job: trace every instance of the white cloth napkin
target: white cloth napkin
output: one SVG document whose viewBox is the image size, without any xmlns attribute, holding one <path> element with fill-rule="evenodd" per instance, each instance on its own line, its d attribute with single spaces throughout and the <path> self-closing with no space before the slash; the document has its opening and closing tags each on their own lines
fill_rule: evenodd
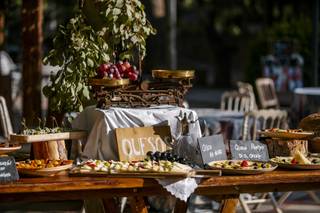
<svg viewBox="0 0 320 213">
<path fill-rule="evenodd" d="M 186 178 L 181 180 L 173 179 L 157 179 L 158 183 L 161 185 L 169 192 L 174 196 L 177 198 L 186 202 L 190 195 L 194 192 L 198 185 L 199 181 L 194 178 Z"/>
</svg>

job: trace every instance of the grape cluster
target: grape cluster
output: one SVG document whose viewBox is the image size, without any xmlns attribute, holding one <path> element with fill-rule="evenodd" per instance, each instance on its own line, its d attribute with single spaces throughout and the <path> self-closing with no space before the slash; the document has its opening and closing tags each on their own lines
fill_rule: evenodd
<svg viewBox="0 0 320 213">
<path fill-rule="evenodd" d="M 167 160 L 171 162 L 178 162 L 183 164 L 187 164 L 187 159 L 184 158 L 172 153 L 171 151 L 160 152 L 158 151 L 154 152 L 150 151 L 148 152 L 147 153 L 147 160 L 157 161 L 162 160 Z"/>
<path fill-rule="evenodd" d="M 127 61 L 121 62 L 123 61 L 120 61 L 115 64 L 112 63 L 102 64 L 96 69 L 97 77 L 101 79 L 119 79 L 128 78 L 132 81 L 136 81 L 138 79 L 138 75 L 139 73 L 135 66 L 133 66 Z"/>
</svg>

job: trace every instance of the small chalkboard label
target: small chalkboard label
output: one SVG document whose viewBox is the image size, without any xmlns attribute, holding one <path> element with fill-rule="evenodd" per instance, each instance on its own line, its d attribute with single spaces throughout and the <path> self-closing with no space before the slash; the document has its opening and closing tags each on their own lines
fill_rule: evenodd
<svg viewBox="0 0 320 213">
<path fill-rule="evenodd" d="M 5 182 L 18 180 L 19 178 L 18 172 L 16 167 L 14 158 L 9 156 L 1 156 L 0 159 L 0 182 Z"/>
<path fill-rule="evenodd" d="M 256 141 L 250 141 L 234 140 L 230 140 L 230 149 L 232 157 L 232 159 L 239 160 L 246 160 L 265 161 L 269 161 L 269 158 L 268 149 L 266 145 L 260 142 Z"/>
<path fill-rule="evenodd" d="M 199 149 L 201 153 L 202 161 L 204 165 L 208 163 L 213 161 L 226 160 L 227 158 L 225 145 L 224 144 L 222 135 L 214 135 L 206 137 L 198 138 L 198 143 Z"/>
</svg>

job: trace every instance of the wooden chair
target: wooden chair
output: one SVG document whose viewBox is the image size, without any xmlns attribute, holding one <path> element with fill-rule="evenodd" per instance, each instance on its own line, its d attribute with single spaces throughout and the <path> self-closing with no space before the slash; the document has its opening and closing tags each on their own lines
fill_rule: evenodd
<svg viewBox="0 0 320 213">
<path fill-rule="evenodd" d="M 287 112 L 283 110 L 278 110 L 270 109 L 268 110 L 259 110 L 248 112 L 245 115 L 243 125 L 243 129 L 242 134 L 243 140 L 251 139 L 252 140 L 256 140 L 257 136 L 257 129 L 276 128 L 287 128 Z M 255 210 L 259 208 L 260 204 L 272 201 L 271 202 L 276 213 L 282 213 L 282 211 L 272 192 L 267 192 L 269 193 L 264 193 L 259 196 L 255 195 L 245 194 L 241 194 L 239 200 L 241 205 L 243 209 L 246 213 L 250 213 L 251 211 L 248 205 L 255 204 L 253 209 Z M 250 128 L 250 124 L 252 124 L 252 128 Z"/>
<path fill-rule="evenodd" d="M 0 122 L 2 129 L 3 133 L 3 137 L 0 141 L 0 143 L 3 142 L 8 142 L 10 134 L 14 133 L 13 132 L 12 124 L 10 118 L 9 112 L 7 107 L 5 98 L 2 96 L 0 96 Z"/>
<path fill-rule="evenodd" d="M 249 83 L 238 81 L 237 84 L 238 89 L 239 93 L 243 94 L 247 94 L 249 95 L 251 99 L 250 104 L 250 109 L 253 110 L 258 109 L 255 96 L 253 88 L 251 84 Z"/>
<path fill-rule="evenodd" d="M 223 110 L 234 111 L 243 112 L 247 112 L 251 110 L 252 110 L 251 105 L 252 105 L 251 102 L 252 101 L 250 95 L 246 94 L 243 94 L 237 91 L 227 91 L 222 94 L 220 105 L 220 109 Z"/>
<path fill-rule="evenodd" d="M 288 126 L 287 118 L 288 116 L 287 111 L 283 110 L 273 109 L 266 109 L 262 110 L 258 110 L 247 112 L 244 117 L 244 119 L 242 133 L 243 140 L 250 139 L 255 141 L 257 137 L 257 133 L 258 129 L 263 130 L 263 129 L 274 128 L 287 128 Z M 252 120 L 252 131 L 250 130 L 250 126 L 249 124 Z"/>
<path fill-rule="evenodd" d="M 257 78 L 255 82 L 258 96 L 259 98 L 260 105 L 262 109 L 274 108 L 278 109 L 279 107 L 279 103 L 277 95 L 275 89 L 274 83 L 272 79 L 268 78 Z"/>
</svg>

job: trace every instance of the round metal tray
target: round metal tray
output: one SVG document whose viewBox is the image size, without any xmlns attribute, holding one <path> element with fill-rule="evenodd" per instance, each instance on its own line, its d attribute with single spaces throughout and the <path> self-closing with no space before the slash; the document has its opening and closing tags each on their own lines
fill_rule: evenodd
<svg viewBox="0 0 320 213">
<path fill-rule="evenodd" d="M 188 78 L 194 78 L 194 70 L 152 70 L 152 77 L 155 78 L 164 78 L 168 79 L 173 78 L 179 79 Z"/>
<path fill-rule="evenodd" d="M 102 79 L 93 78 L 89 79 L 89 84 L 93 86 L 99 86 L 112 87 L 116 87 L 128 85 L 130 84 L 130 80 L 128 79 Z"/>
</svg>

